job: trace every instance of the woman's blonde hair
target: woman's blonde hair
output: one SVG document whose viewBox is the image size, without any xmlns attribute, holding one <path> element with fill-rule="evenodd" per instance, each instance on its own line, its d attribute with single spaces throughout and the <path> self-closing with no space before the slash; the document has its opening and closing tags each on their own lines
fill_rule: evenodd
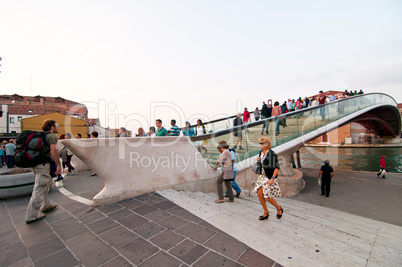
<svg viewBox="0 0 402 267">
<path fill-rule="evenodd" d="M 260 143 L 264 143 L 268 144 L 268 149 L 271 149 L 272 147 L 272 143 L 269 137 L 260 137 L 259 140 Z"/>
</svg>

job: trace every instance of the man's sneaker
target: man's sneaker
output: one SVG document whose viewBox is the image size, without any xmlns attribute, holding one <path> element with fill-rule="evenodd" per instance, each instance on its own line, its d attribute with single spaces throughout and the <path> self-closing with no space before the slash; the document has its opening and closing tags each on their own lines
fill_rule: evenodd
<svg viewBox="0 0 402 267">
<path fill-rule="evenodd" d="M 43 214 L 40 214 L 42 215 L 38 215 L 40 216 L 32 220 L 28 220 L 27 219 L 26 224 L 30 224 L 43 219 L 47 216 Z"/>
<path fill-rule="evenodd" d="M 238 198 L 240 197 L 241 191 L 237 193 L 236 193 L 235 197 Z"/>
<path fill-rule="evenodd" d="M 60 175 L 59 175 L 57 179 L 55 180 L 56 182 L 64 179 L 64 177 Z"/>
<path fill-rule="evenodd" d="M 72 174 L 70 175 L 75 175 L 77 171 L 75 168 L 73 171 L 72 169 Z"/>
<path fill-rule="evenodd" d="M 52 205 L 51 205 L 46 208 L 44 208 L 40 211 L 45 213 L 48 212 L 52 211 L 58 206 L 56 204 Z"/>
</svg>

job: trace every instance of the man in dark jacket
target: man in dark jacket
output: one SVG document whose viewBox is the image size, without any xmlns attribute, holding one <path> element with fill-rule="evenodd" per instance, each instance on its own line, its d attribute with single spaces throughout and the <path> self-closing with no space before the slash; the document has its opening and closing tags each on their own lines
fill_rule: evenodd
<svg viewBox="0 0 402 267">
<path fill-rule="evenodd" d="M 234 134 L 235 137 L 237 137 L 236 143 L 232 149 L 234 152 L 239 144 L 239 150 L 243 150 L 242 145 L 241 147 L 242 141 L 242 130 L 240 129 L 236 129 L 233 134 Z M 234 128 L 236 126 L 240 126 L 243 124 L 242 117 L 242 113 L 238 113 L 236 118 L 234 119 L 233 124 Z"/>
<path fill-rule="evenodd" d="M 318 177 L 320 179 L 321 176 L 321 194 L 324 195 L 325 193 L 326 197 L 329 197 L 331 180 L 334 174 L 334 170 L 333 169 L 329 164 L 330 163 L 329 160 L 325 160 L 323 165 L 320 170 Z"/>
<path fill-rule="evenodd" d="M 263 105 L 261 109 L 261 118 L 264 119 L 271 117 L 272 109 L 272 107 L 269 109 L 268 105 L 263 100 Z M 268 133 L 269 125 L 269 121 L 268 120 L 265 124 L 264 122 L 261 132 L 262 136 L 264 134 L 264 128 L 267 135 Z"/>
</svg>

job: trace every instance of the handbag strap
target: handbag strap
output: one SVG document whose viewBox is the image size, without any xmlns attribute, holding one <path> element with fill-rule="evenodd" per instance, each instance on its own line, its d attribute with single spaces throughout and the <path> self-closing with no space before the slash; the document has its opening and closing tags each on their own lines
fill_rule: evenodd
<svg viewBox="0 0 402 267">
<path fill-rule="evenodd" d="M 229 160 L 232 167 L 232 169 L 234 169 L 233 165 L 232 158 L 230 151 L 227 149 L 225 150 L 229 152 L 229 156 L 231 156 L 226 158 Z"/>
</svg>

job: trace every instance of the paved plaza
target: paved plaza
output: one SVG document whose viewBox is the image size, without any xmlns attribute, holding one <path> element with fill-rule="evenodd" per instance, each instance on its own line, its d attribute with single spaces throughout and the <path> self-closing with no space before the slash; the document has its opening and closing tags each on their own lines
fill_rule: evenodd
<svg viewBox="0 0 402 267">
<path fill-rule="evenodd" d="M 306 188 L 293 199 L 278 199 L 278 203 L 284 207 L 285 211 L 282 220 L 275 219 L 276 212 L 270 207 L 271 217 L 266 221 L 257 221 L 262 210 L 255 196 L 247 196 L 247 192 L 233 203 L 214 204 L 215 194 L 194 193 L 183 191 L 165 190 L 136 197 L 98 208 L 90 207 L 90 200 L 104 186 L 100 177 L 90 177 L 90 172 L 81 172 L 74 176 L 66 176 L 62 183 L 51 189 L 50 200 L 59 206 L 43 220 L 30 225 L 25 225 L 25 215 L 29 197 L 2 201 L 0 207 L 0 266 L 199 266 L 350 266 L 400 266 L 402 262 L 401 249 L 402 227 L 402 209 L 400 193 L 402 189 L 402 174 L 389 174 L 388 179 L 377 178 L 374 173 L 362 172 L 336 172 L 330 198 L 321 197 L 316 182 L 316 170 L 304 169 Z"/>
<path fill-rule="evenodd" d="M 50 201 L 58 205 L 56 210 L 48 214 L 45 219 L 29 225 L 25 224 L 25 216 L 29 197 L 2 201 L 0 208 L 1 221 L 0 226 L 0 266 L 164 266 L 281 266 L 265 256 L 156 193 L 151 193 L 128 199 L 106 206 L 95 208 L 81 202 L 86 202 L 84 198 L 76 197 L 79 193 L 83 196 L 95 195 L 104 184 L 99 178 L 90 177 L 90 172 L 82 172 L 74 176 L 67 176 L 64 181 L 67 184 L 74 184 L 68 189 L 77 191 L 77 195 L 66 195 L 60 192 L 63 188 L 51 188 Z M 70 198 L 83 200 L 79 202 Z"/>
</svg>

